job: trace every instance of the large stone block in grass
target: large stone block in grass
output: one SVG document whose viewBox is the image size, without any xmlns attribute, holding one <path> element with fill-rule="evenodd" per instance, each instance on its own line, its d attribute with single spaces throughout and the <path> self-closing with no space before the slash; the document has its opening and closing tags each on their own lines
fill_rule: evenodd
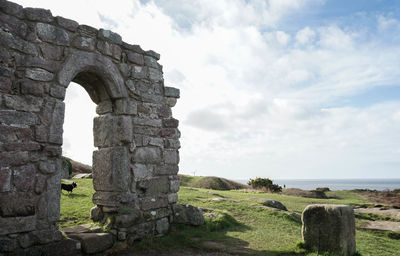
<svg viewBox="0 0 400 256">
<path fill-rule="evenodd" d="M 351 256 L 356 252 L 355 229 L 355 219 L 353 210 L 350 206 L 340 205 L 317 204 L 307 206 L 303 212 L 302 217 L 303 226 L 302 227 L 302 236 L 306 247 L 312 250 L 323 252 L 327 252 L 339 255 L 347 256 Z"/>
</svg>

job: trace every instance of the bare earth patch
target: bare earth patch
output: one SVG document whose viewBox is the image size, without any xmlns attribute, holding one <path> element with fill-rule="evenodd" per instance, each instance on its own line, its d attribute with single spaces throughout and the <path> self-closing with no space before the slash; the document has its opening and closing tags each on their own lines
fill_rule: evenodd
<svg viewBox="0 0 400 256">
<path fill-rule="evenodd" d="M 379 208 L 376 207 L 372 208 L 359 208 L 355 209 L 355 212 L 364 213 L 369 213 L 386 216 L 397 219 L 400 219 L 400 209 L 391 209 Z"/>
<path fill-rule="evenodd" d="M 362 229 L 373 230 L 383 230 L 387 231 L 400 232 L 400 222 L 384 221 L 373 221 L 365 220 L 360 228 Z"/>
<path fill-rule="evenodd" d="M 366 192 L 361 192 L 360 194 L 364 199 L 375 202 L 381 204 L 391 206 L 395 206 L 400 207 L 400 193 L 390 192 L 380 192 L 368 191 L 364 191 Z"/>
</svg>

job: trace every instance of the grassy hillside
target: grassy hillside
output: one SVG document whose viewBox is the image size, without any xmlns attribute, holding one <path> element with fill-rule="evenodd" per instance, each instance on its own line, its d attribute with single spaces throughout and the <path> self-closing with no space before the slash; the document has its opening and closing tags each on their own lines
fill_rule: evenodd
<svg viewBox="0 0 400 256">
<path fill-rule="evenodd" d="M 204 176 L 206 177 L 201 176 L 179 175 L 181 183 L 181 186 L 185 186 L 192 187 L 209 189 L 218 190 L 230 190 L 245 189 L 249 186 L 234 181 L 223 178 L 211 176 Z"/>
<path fill-rule="evenodd" d="M 192 250 L 206 252 L 227 252 L 233 255 L 301 255 L 316 256 L 316 253 L 307 253 L 296 247 L 296 242 L 301 241 L 301 224 L 289 216 L 281 213 L 257 207 L 261 204 L 259 198 L 277 200 L 283 203 L 289 210 L 300 214 L 308 204 L 317 203 L 346 204 L 366 204 L 371 203 L 355 193 L 347 191 L 341 191 L 327 192 L 328 197 L 333 197 L 337 199 L 320 199 L 297 197 L 285 195 L 235 190 L 231 191 L 226 191 L 187 187 L 181 187 L 179 194 L 179 203 L 188 204 L 210 209 L 204 212 L 206 216 L 206 225 L 200 227 L 174 226 L 168 237 L 158 238 L 149 238 L 135 243 L 133 251 L 139 255 L 146 255 L 149 250 L 153 253 L 147 255 L 157 255 L 157 252 L 176 251 L 192 252 Z M 64 191 L 61 200 L 61 225 L 66 226 L 81 223 L 91 223 L 89 219 L 89 210 L 93 205 L 91 201 L 92 185 L 90 178 L 85 180 L 76 180 L 78 187 L 70 196 Z M 357 249 L 362 256 L 390 256 L 397 255 L 400 250 L 400 240 L 388 238 L 383 232 L 356 231 Z M 362 225 L 363 219 L 356 219 L 357 226 Z M 212 200 L 217 197 L 223 200 Z M 209 216 L 217 216 L 214 220 Z M 195 177 L 192 181 L 199 178 Z"/>
</svg>

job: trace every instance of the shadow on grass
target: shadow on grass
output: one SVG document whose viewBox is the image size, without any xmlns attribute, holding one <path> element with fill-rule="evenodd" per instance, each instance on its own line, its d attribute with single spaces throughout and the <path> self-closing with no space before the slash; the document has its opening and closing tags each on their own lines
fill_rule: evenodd
<svg viewBox="0 0 400 256">
<path fill-rule="evenodd" d="M 82 194 L 73 193 L 65 192 L 67 193 L 62 192 L 63 195 L 68 197 L 71 198 L 79 198 L 88 197 L 88 195 Z"/>
<path fill-rule="evenodd" d="M 148 237 L 134 242 L 132 246 L 121 250 L 117 250 L 108 255 L 123 256 L 127 255 L 150 256 L 156 255 L 159 256 L 182 256 L 186 255 L 209 256 L 251 255 L 282 256 L 287 256 L 291 255 L 298 256 L 305 256 L 305 252 L 288 251 L 258 250 L 250 249 L 247 241 L 228 235 L 228 232 L 243 232 L 253 229 L 246 225 L 238 223 L 237 225 L 215 231 L 210 231 L 207 225 L 197 227 L 182 225 L 173 225 L 170 232 L 167 236 L 159 238 Z"/>
</svg>

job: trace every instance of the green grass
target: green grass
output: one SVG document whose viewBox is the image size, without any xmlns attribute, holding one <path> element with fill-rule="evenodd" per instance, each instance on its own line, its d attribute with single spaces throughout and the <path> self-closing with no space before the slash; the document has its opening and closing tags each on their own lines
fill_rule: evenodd
<svg viewBox="0 0 400 256">
<path fill-rule="evenodd" d="M 180 225 L 173 226 L 169 235 L 161 238 L 146 238 L 134 244 L 136 249 L 146 251 L 151 249 L 160 251 L 187 248 L 199 248 L 204 251 L 218 251 L 241 255 L 301 255 L 316 256 L 316 253 L 307 253 L 296 245 L 301 239 L 301 224 L 289 216 L 282 213 L 255 207 L 261 203 L 257 198 L 271 199 L 280 201 L 287 207 L 289 211 L 301 213 L 306 206 L 313 203 L 322 203 L 356 205 L 373 203 L 363 199 L 356 193 L 348 191 L 336 191 L 326 193 L 334 199 L 315 199 L 257 192 L 235 191 L 219 191 L 197 188 L 181 187 L 179 194 L 179 203 L 187 204 L 212 209 L 205 212 L 206 224 L 199 227 L 195 227 Z M 70 195 L 63 191 L 61 202 L 61 214 L 62 226 L 73 225 L 83 223 L 91 223 L 89 219 L 89 209 L 94 206 L 91 201 L 92 181 L 88 180 L 77 180 L 78 188 Z M 400 249 L 400 241 L 397 233 L 362 231 L 356 230 L 357 251 L 363 256 L 388 256 L 399 255 Z M 231 199 L 236 201 L 221 201 L 209 200 L 216 197 Z M 357 219 L 357 224 L 361 223 L 363 219 Z"/>
<path fill-rule="evenodd" d="M 95 205 L 92 202 L 92 196 L 94 192 L 92 183 L 92 179 L 74 179 L 73 181 L 77 183 L 77 188 L 74 189 L 72 193 L 63 190 L 61 193 L 60 212 L 60 220 L 59 227 L 66 227 L 73 226 L 86 223 L 92 223 L 89 217 L 90 213 L 90 209 Z M 66 181 L 65 183 L 70 183 Z"/>
</svg>

